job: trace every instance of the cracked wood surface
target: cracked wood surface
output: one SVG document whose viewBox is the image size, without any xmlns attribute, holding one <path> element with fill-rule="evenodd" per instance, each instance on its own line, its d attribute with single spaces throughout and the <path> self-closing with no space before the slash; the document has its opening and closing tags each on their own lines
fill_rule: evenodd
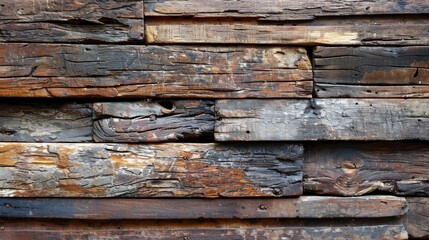
<svg viewBox="0 0 429 240">
<path fill-rule="evenodd" d="M 402 1 L 390 0 L 373 1 L 367 0 L 349 0 L 337 1 L 329 0 L 307 1 L 281 0 L 267 0 L 263 1 L 257 0 L 236 1 L 220 0 L 205 1 L 197 0 L 144 0 L 145 12 L 145 17 L 153 17 L 182 16 L 200 18 L 255 18 L 259 20 L 266 21 L 305 20 L 311 20 L 320 17 L 338 16 L 343 18 L 347 16 L 364 15 L 381 15 L 404 14 L 425 14 L 429 13 L 429 3 L 424 1 L 414 0 L 406 0 Z"/>
<path fill-rule="evenodd" d="M 421 46 L 414 46 L 412 47 L 318 47 L 314 50 L 314 76 L 316 96 L 324 98 L 337 97 L 371 98 L 384 97 L 405 97 L 409 98 L 416 97 L 429 97 L 429 47 Z"/>
<path fill-rule="evenodd" d="M 409 208 L 409 210 L 404 218 L 404 223 L 406 230 L 411 237 L 418 239 L 429 239 L 429 197 L 407 197 L 407 201 Z"/>
<path fill-rule="evenodd" d="M 397 195 L 418 196 L 429 196 L 429 144 L 424 142 L 418 143 L 397 142 L 383 143 L 340 143 L 318 143 L 307 147 L 304 162 L 304 191 L 312 194 L 335 195 L 353 196 L 366 194 L 375 191 L 380 191 L 392 193 Z"/>
<path fill-rule="evenodd" d="M 4 102 L 0 104 L 0 141 L 7 142 L 88 142 L 92 141 L 92 130 L 93 126 L 92 117 L 92 111 L 90 105 L 77 103 L 48 103 L 44 102 L 22 103 L 8 103 Z M 2 153 L 0 150 L 0 159 Z"/>
<path fill-rule="evenodd" d="M 302 145 L 281 143 L 265 144 L 259 143 L 241 144 L 210 144 L 178 143 L 139 145 L 115 144 L 96 144 L 0 143 L 0 196 L 5 197 L 164 197 L 231 197 L 296 196 L 302 194 L 302 161 L 303 149 Z"/>
<path fill-rule="evenodd" d="M 30 44 L 0 44 L 0 97 L 124 97 L 141 98 L 145 97 L 186 98 L 310 98 L 312 91 L 312 77 L 311 64 L 304 48 L 284 47 L 203 47 L 181 46 L 133 46 L 118 45 L 114 46 L 100 45 Z"/>
<path fill-rule="evenodd" d="M 159 100 L 157 101 L 117 102 L 99 102 L 93 104 L 94 114 L 94 140 L 97 142 L 150 142 L 183 141 L 207 141 L 213 139 L 215 119 L 214 112 L 214 101 L 206 100 Z"/>
<path fill-rule="evenodd" d="M 216 100 L 216 114 L 219 119 L 215 126 L 215 140 L 220 141 L 285 141 L 292 140 L 296 141 L 317 140 L 429 140 L 429 99 L 386 99 L 382 101 L 375 99 L 327 99 L 295 100 L 246 100 Z"/>
<path fill-rule="evenodd" d="M 83 42 L 112 43 L 143 42 L 144 34 L 143 5 L 143 1 L 130 0 L 122 1 L 108 0 L 104 1 L 84 0 L 77 1 L 73 0 L 0 0 L 0 42 L 70 42 L 74 43 Z"/>
</svg>

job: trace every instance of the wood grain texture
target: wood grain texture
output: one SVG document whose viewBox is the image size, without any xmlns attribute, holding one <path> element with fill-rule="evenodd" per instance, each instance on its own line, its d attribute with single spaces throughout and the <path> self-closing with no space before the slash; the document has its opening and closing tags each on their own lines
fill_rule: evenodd
<svg viewBox="0 0 429 240">
<path fill-rule="evenodd" d="M 307 147 L 304 168 L 304 189 L 307 193 L 331 195 L 336 195 L 353 196 L 366 194 L 377 190 L 391 193 L 399 195 L 420 196 L 429 196 L 429 144 L 424 142 L 419 143 L 395 142 L 389 142 L 387 143 L 319 143 Z"/>
<path fill-rule="evenodd" d="M 179 100 L 175 101 L 165 100 L 157 101 L 117 102 L 101 102 L 93 104 L 94 114 L 94 140 L 97 142 L 147 142 L 185 141 L 213 140 L 215 118 L 214 113 L 214 102 L 209 100 Z"/>
<path fill-rule="evenodd" d="M 296 196 L 302 194 L 302 161 L 303 149 L 302 145 L 281 143 L 267 144 L 254 143 L 250 144 L 208 144 L 178 143 L 143 145 L 109 144 L 38 144 L 0 143 L 0 196 L 5 197 L 164 197 L 229 197 Z"/>
<path fill-rule="evenodd" d="M 213 17 L 218 18 L 255 18 L 259 20 L 268 21 L 303 20 L 311 20 L 318 17 L 337 16 L 371 15 L 410 14 L 422 14 L 429 13 L 429 4 L 423 1 L 409 0 L 402 1 L 384 0 L 375 2 L 366 0 L 362 1 L 353 0 L 337 1 L 328 0 L 316 1 L 271 0 L 261 1 L 256 0 L 238 1 L 216 0 L 207 2 L 196 0 L 190 0 L 186 1 L 180 0 L 146 0 L 144 4 L 145 8 L 145 17 L 183 16 L 201 18 Z"/>
<path fill-rule="evenodd" d="M 145 30 L 146 43 L 155 44 L 199 43 L 212 44 L 286 44 L 316 46 L 325 45 L 429 45 L 429 20 L 423 16 L 368 17 L 358 17 L 342 19 L 329 18 L 315 21 L 294 23 L 295 22 L 286 22 L 275 24 L 260 23 L 256 20 L 240 19 L 190 19 L 162 18 L 146 19 Z"/>
<path fill-rule="evenodd" d="M 282 199 L 88 199 L 28 198 L 0 198 L 0 217 L 15 218 L 39 218 L 84 219 L 188 219 L 210 218 L 223 219 L 237 218 L 242 219 L 265 218 L 347 218 L 391 217 L 403 215 L 407 209 L 405 198 L 386 196 L 352 197 L 353 198 L 331 197 L 303 196 L 298 198 Z"/>
<path fill-rule="evenodd" d="M 412 47 L 317 47 L 314 51 L 314 77 L 316 85 L 316 97 L 353 97 L 357 98 L 362 97 L 372 98 L 383 97 L 429 97 L 429 47 L 419 46 Z"/>
<path fill-rule="evenodd" d="M 407 201 L 409 206 L 409 210 L 404 218 L 404 225 L 409 235 L 410 236 L 417 239 L 425 239 L 429 238 L 429 198 L 425 197 L 407 197 Z"/>
<path fill-rule="evenodd" d="M 89 105 L 77 103 L 48 103 L 44 102 L 24 103 L 8 103 L 0 103 L 0 141 L 7 142 L 88 142 L 92 141 L 92 111 Z"/>
<path fill-rule="evenodd" d="M 144 35 L 143 8 L 143 2 L 135 0 L 118 1 L 112 0 L 101 1 L 87 0 L 73 1 L 75 0 L 52 0 L 48 1 L 36 0 L 0 0 L 0 42 L 98 42 L 111 43 L 142 42 Z"/>
<path fill-rule="evenodd" d="M 410 99 L 406 100 L 396 99 L 386 99 L 382 101 L 375 99 L 313 99 L 310 100 L 216 100 L 216 111 L 219 118 L 215 126 L 215 140 L 220 141 L 250 141 L 319 140 L 397 140 L 414 139 L 429 140 L 429 111 L 429 99 Z"/>
<path fill-rule="evenodd" d="M 229 240 L 254 239 L 268 239 L 272 240 L 295 239 L 345 239 L 357 240 L 388 239 L 407 239 L 407 234 L 402 224 L 388 219 L 383 219 L 347 220 L 342 220 L 341 224 L 326 220 L 322 222 L 296 220 L 292 221 L 278 220 L 261 220 L 255 221 L 233 220 L 193 220 L 156 221 L 152 220 L 113 221 L 57 220 L 53 221 L 13 219 L 7 220 L 0 220 L 0 224 L 2 236 L 8 239 L 32 240 L 37 239 L 100 239 L 158 239 L 166 240 L 189 239 L 207 239 L 212 240 L 225 239 Z"/>
<path fill-rule="evenodd" d="M 144 97 L 209 98 L 310 98 L 312 93 L 312 76 L 311 65 L 305 49 L 289 47 L 203 47 L 181 46 L 143 46 L 121 45 L 112 46 L 102 45 L 0 44 L 0 97 L 123 97 L 140 98 Z"/>
</svg>

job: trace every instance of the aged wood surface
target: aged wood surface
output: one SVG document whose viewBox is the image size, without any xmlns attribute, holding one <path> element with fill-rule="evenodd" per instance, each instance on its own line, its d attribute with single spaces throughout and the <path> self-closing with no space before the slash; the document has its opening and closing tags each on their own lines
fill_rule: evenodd
<svg viewBox="0 0 429 240">
<path fill-rule="evenodd" d="M 311 65 L 305 49 L 289 47 L 203 47 L 181 46 L 133 46 L 118 45 L 114 46 L 98 45 L 0 44 L 0 97 L 131 97 L 140 98 L 144 97 L 211 98 L 244 98 L 248 97 L 261 98 L 310 98 L 312 91 L 312 76 Z"/>
<path fill-rule="evenodd" d="M 351 196 L 367 194 L 377 190 L 393 193 L 399 195 L 429 195 L 429 143 L 404 142 L 371 143 L 318 143 L 307 147 L 306 151 L 304 169 L 304 189 L 307 193 L 333 195 L 340 195 Z"/>
<path fill-rule="evenodd" d="M 296 144 L 277 143 L 271 144 L 256 143 L 248 144 L 237 143 L 233 144 L 210 144 L 177 143 L 142 145 L 110 144 L 72 144 L 0 143 L 0 196 L 5 197 L 164 197 L 217 197 L 296 196 L 302 194 L 302 164 L 303 146 Z"/>
<path fill-rule="evenodd" d="M 76 103 L 48 103 L 44 102 L 22 103 L 8 103 L 4 102 L 0 102 L 0 141 L 7 142 L 88 142 L 92 141 L 92 111 L 89 105 Z M 2 153 L 0 150 L 0 159 Z"/>
<path fill-rule="evenodd" d="M 384 97 L 429 97 L 429 47 L 419 46 L 412 47 L 317 47 L 314 51 L 314 77 L 316 85 L 316 96 L 321 97 L 367 97 L 371 98 Z"/>
<path fill-rule="evenodd" d="M 336 1 L 330 0 L 308 1 L 280 0 L 267 0 L 263 1 L 253 0 L 239 1 L 217 0 L 208 1 L 194 0 L 145 0 L 145 17 L 152 17 L 179 16 L 190 16 L 199 18 L 214 17 L 218 18 L 223 17 L 236 18 L 234 17 L 251 18 L 256 18 L 260 20 L 271 21 L 294 20 L 310 20 L 317 17 L 336 16 L 371 15 L 408 14 L 422 14 L 429 13 L 429 3 L 425 1 L 411 0 L 400 1 L 392 0 L 373 1 L 367 0 L 350 0 Z"/>
<path fill-rule="evenodd" d="M 427 239 L 429 238 L 429 198 L 425 197 L 407 197 L 407 201 L 409 206 L 409 210 L 404 218 L 404 224 L 407 231 L 410 236 L 414 238 Z"/>
<path fill-rule="evenodd" d="M 122 1 L 108 0 L 104 1 L 84 0 L 77 1 L 73 0 L 52 0 L 48 1 L 36 0 L 0 0 L 0 42 L 104 42 L 108 43 L 141 42 L 144 37 L 143 6 L 143 1 L 131 0 Z"/>
<path fill-rule="evenodd" d="M 219 141 L 256 141 L 260 140 L 267 141 L 298 140 L 398 140 L 413 139 L 429 140 L 429 99 L 386 99 L 382 101 L 375 99 L 322 99 L 300 100 L 220 100 L 216 101 L 216 111 L 219 119 L 216 123 L 215 130 L 215 139 Z"/>
<path fill-rule="evenodd" d="M 423 16 L 369 17 L 358 17 L 343 19 L 337 19 L 329 18 L 315 21 L 294 23 L 295 22 L 286 22 L 272 25 L 248 19 L 190 19 L 162 18 L 146 19 L 145 30 L 146 42 L 151 44 L 166 43 L 189 43 L 222 44 L 287 44 L 317 46 L 322 45 L 429 45 L 429 18 Z M 261 4 L 267 5 L 263 1 Z"/>
<path fill-rule="evenodd" d="M 99 102 L 93 104 L 94 114 L 94 140 L 97 142 L 160 142 L 185 140 L 189 141 L 208 140 L 212 140 L 213 138 L 215 120 L 214 111 L 214 102 L 207 100 L 181 100 L 175 101 L 163 100 L 157 101 L 117 102 Z"/>
<path fill-rule="evenodd" d="M 318 239 L 347 239 L 354 240 L 393 239 L 407 239 L 407 234 L 402 224 L 387 218 L 378 219 L 349 220 L 343 219 L 341 223 L 325 220 L 321 224 L 319 220 L 308 221 L 296 220 L 291 221 L 285 220 L 261 220 L 255 221 L 233 220 L 185 220 L 163 221 L 145 220 L 111 221 L 59 220 L 28 220 L 20 219 L 0 220 L 0 225 L 2 236 L 8 239 L 32 240 L 37 239 L 121 239 L 153 239 L 172 240 L 183 239 L 187 240 L 200 239 L 218 240 L 223 239 L 231 240 L 252 239 L 274 240 L 295 239 L 307 240 Z"/>
<path fill-rule="evenodd" d="M 349 218 L 391 217 L 403 215 L 407 209 L 405 198 L 389 196 L 377 196 L 342 198 L 336 197 L 302 196 L 298 198 L 276 199 L 116 199 L 91 199 L 27 198 L 0 198 L 0 217 L 17 218 L 51 218 L 74 219 L 186 219 L 212 218 L 221 219 L 237 218 L 241 219 L 264 218 Z"/>
</svg>

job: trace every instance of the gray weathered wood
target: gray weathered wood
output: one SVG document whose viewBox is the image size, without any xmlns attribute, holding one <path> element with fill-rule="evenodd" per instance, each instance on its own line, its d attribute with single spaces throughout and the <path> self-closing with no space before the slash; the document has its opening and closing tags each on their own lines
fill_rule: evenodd
<svg viewBox="0 0 429 240">
<path fill-rule="evenodd" d="M 375 196 L 346 198 L 335 197 L 303 196 L 298 198 L 274 199 L 116 199 L 91 199 L 25 198 L 0 198 L 0 217 L 17 218 L 39 218 L 84 219 L 185 219 L 211 218 L 222 219 L 237 218 L 241 219 L 266 218 L 347 218 L 391 217 L 403 215 L 407 209 L 405 198 L 389 196 Z"/>
<path fill-rule="evenodd" d="M 254 141 L 311 140 L 399 140 L 414 139 L 429 140 L 429 99 L 410 99 L 406 100 L 396 99 L 387 99 L 382 101 L 375 99 L 313 99 L 310 100 L 216 100 L 216 109 L 217 115 L 220 119 L 216 122 L 215 131 L 215 139 L 219 141 Z"/>
<path fill-rule="evenodd" d="M 101 102 L 93 104 L 94 116 L 94 140 L 97 142 L 160 142 L 185 140 L 189 141 L 206 140 L 213 140 L 215 118 L 214 113 L 214 102 L 209 100 L 180 100 L 176 101 L 168 100 L 160 100 L 157 101 L 117 102 Z"/>
<path fill-rule="evenodd" d="M 310 98 L 312 91 L 312 76 L 311 65 L 305 49 L 289 47 L 245 47 L 241 46 L 221 47 L 165 46 L 98 45 L 0 44 L 0 96 L 13 97 L 129 97 L 140 98 L 144 97 L 211 98 Z"/>
<path fill-rule="evenodd" d="M 0 42 L 103 42 L 112 43 L 135 42 L 142 42 L 144 35 L 143 8 L 143 2 L 135 0 L 118 1 L 112 0 L 101 1 L 89 0 L 51 0 L 47 1 L 39 0 L 0 0 Z"/>
<path fill-rule="evenodd" d="M 340 84 L 336 84 L 314 83 L 316 95 L 315 96 L 319 98 L 429 98 L 429 85 L 385 85 L 356 85 Z"/>
<path fill-rule="evenodd" d="M 417 239 L 429 239 L 429 197 L 407 197 L 408 207 L 409 205 L 409 210 L 404 218 L 404 225 L 409 235 L 410 236 Z"/>
<path fill-rule="evenodd" d="M 213 197 L 296 196 L 302 194 L 302 164 L 303 146 L 296 144 L 277 143 L 273 144 L 254 143 L 248 144 L 213 144 L 175 143 L 143 145 L 109 144 L 90 144 L 0 143 L 0 196 L 5 197 L 170 197 Z"/>
<path fill-rule="evenodd" d="M 44 102 L 26 103 L 8 103 L 0 103 L 0 141 L 7 142 L 90 142 L 92 139 L 92 111 L 89 105 L 74 103 L 48 103 Z"/>
<path fill-rule="evenodd" d="M 342 195 L 351 196 L 367 194 L 377 190 L 393 193 L 399 195 L 420 195 L 429 196 L 429 143 L 384 142 L 382 143 L 316 143 L 306 148 L 305 162 L 304 167 L 304 189 L 307 193 L 333 195 Z"/>
</svg>

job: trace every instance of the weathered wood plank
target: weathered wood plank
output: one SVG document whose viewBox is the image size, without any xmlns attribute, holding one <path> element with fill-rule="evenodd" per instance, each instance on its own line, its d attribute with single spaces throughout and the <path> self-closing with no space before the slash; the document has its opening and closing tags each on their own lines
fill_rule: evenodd
<svg viewBox="0 0 429 240">
<path fill-rule="evenodd" d="M 356 85 L 340 84 L 336 84 L 314 83 L 315 87 L 316 97 L 321 98 L 348 98 L 346 97 L 355 98 L 429 98 L 429 85 L 388 85 L 390 86 L 382 85 Z"/>
<path fill-rule="evenodd" d="M 311 65 L 305 49 L 289 47 L 208 47 L 176 46 L 146 46 L 118 45 L 114 46 L 98 45 L 0 44 L 0 96 L 9 97 L 134 97 L 219 98 L 310 98 L 312 91 L 312 76 Z"/>
<path fill-rule="evenodd" d="M 5 197 L 177 197 L 240 197 L 263 196 L 296 196 L 302 194 L 302 161 L 303 149 L 302 145 L 281 143 L 269 144 L 256 143 L 248 144 L 209 144 L 177 143 L 142 145 L 110 144 L 71 144 L 0 143 L 0 196 Z"/>
<path fill-rule="evenodd" d="M 420 18 L 407 16 L 385 17 L 360 17 L 344 19 L 326 19 L 308 22 L 301 22 L 297 24 L 293 22 L 286 22 L 274 25 L 265 24 L 255 20 L 239 19 L 226 19 L 222 20 L 212 19 L 183 19 L 183 20 L 164 18 L 146 19 L 145 30 L 146 42 L 150 44 L 181 43 L 239 44 L 287 44 L 317 46 L 322 45 L 429 45 L 429 35 L 428 31 L 429 19 L 421 16 Z"/>
<path fill-rule="evenodd" d="M 419 143 L 391 142 L 389 143 L 317 143 L 307 147 L 305 158 L 304 171 L 304 190 L 308 193 L 353 196 L 366 194 L 378 190 L 393 193 L 399 195 L 429 195 L 429 143 Z"/>
<path fill-rule="evenodd" d="M 65 199 L 53 198 L 49 199 L 43 198 L 0 198 L 0 217 L 17 218 L 39 218 L 87 219 L 188 219 L 209 218 L 224 219 L 237 218 L 241 219 L 264 218 L 349 218 L 391 217 L 403 215 L 407 208 L 406 202 L 404 198 L 389 196 L 350 197 L 352 198 L 332 197 L 303 196 L 298 198 L 278 199 Z"/>
<path fill-rule="evenodd" d="M 429 238 L 429 198 L 425 197 L 407 197 L 408 207 L 409 205 L 409 210 L 404 218 L 404 225 L 409 235 L 414 238 L 426 239 Z"/>
<path fill-rule="evenodd" d="M 277 220 L 262 220 L 254 221 L 232 220 L 189 220 L 159 221 L 149 220 L 107 221 L 61 220 L 51 221 L 35 220 L 31 221 L 22 219 L 0 220 L 0 224 L 2 236 L 8 239 L 18 239 L 22 240 L 33 239 L 92 239 L 96 238 L 133 239 L 161 239 L 165 240 L 190 239 L 207 239 L 212 240 L 225 239 L 229 240 L 246 239 L 268 239 L 272 240 L 295 239 L 349 239 L 353 240 L 392 239 L 407 239 L 407 234 L 402 224 L 384 218 L 379 220 L 369 219 L 362 221 L 341 220 L 341 223 L 323 220 L 327 224 L 298 220 L 291 221 Z"/>
<path fill-rule="evenodd" d="M 14 142 L 88 142 L 92 141 L 92 111 L 89 105 L 76 103 L 55 103 L 55 104 L 43 102 L 29 103 L 5 103 L 0 103 L 0 141 L 7 142 L 13 141 Z"/>
<path fill-rule="evenodd" d="M 219 141 L 257 141 L 308 140 L 397 140 L 414 139 L 429 140 L 429 99 L 409 99 L 405 100 L 397 99 L 388 99 L 381 101 L 374 99 L 313 99 L 310 100 L 216 100 L 216 111 L 219 118 L 215 126 L 215 139 Z"/>
<path fill-rule="evenodd" d="M 315 1 L 271 0 L 260 1 L 256 0 L 237 1 L 219 0 L 206 1 L 194 0 L 182 1 L 184 0 L 145 0 L 145 17 L 182 16 L 204 18 L 210 17 L 219 18 L 225 17 L 230 18 L 240 17 L 245 18 L 255 18 L 266 21 L 303 20 L 311 20 L 317 17 L 336 16 L 371 15 L 408 14 L 422 14 L 429 13 L 429 3 L 424 1 L 412 0 L 399 1 L 393 0 L 384 0 L 375 2 L 368 0 L 346 0 L 342 1 L 324 0 Z"/>
<path fill-rule="evenodd" d="M 101 102 L 93 104 L 94 114 L 94 140 L 97 142 L 159 142 L 189 140 L 187 141 L 209 140 L 213 140 L 215 118 L 214 113 L 214 102 L 207 100 L 181 100 L 175 101 L 163 100 L 157 101 L 119 102 Z"/>
</svg>

